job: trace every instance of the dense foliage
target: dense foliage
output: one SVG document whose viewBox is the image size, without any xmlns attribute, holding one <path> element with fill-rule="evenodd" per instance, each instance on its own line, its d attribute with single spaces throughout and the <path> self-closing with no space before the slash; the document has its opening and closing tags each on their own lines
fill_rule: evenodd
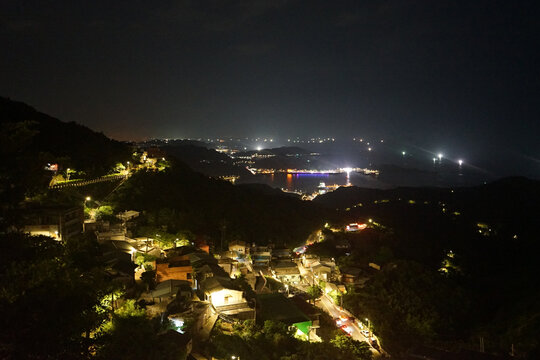
<svg viewBox="0 0 540 360">
<path fill-rule="evenodd" d="M 3 325 L 0 334 L 0 357 L 9 359 L 22 358 L 35 358 L 39 359 L 52 358 L 78 358 L 87 353 L 90 344 L 89 333 L 105 320 L 106 310 L 102 306 L 101 299 L 115 289 L 98 263 L 99 250 L 94 239 L 84 237 L 62 244 L 48 237 L 34 237 L 17 233 L 0 235 L 0 315 Z"/>
<path fill-rule="evenodd" d="M 295 360 L 299 359 L 314 360 L 332 359 L 339 360 L 364 360 L 371 359 L 372 355 L 367 344 L 353 340 L 343 335 L 338 335 L 330 342 L 312 343 L 303 341 L 294 337 L 294 331 L 282 323 L 266 320 L 263 326 L 259 326 L 249 320 L 235 325 L 232 333 L 225 333 L 219 330 L 215 330 L 210 341 L 210 352 L 212 356 L 223 359 L 228 359 L 232 356 L 249 359 L 255 354 L 262 360 Z"/>
<path fill-rule="evenodd" d="M 224 181 L 207 178 L 178 163 L 173 163 L 172 168 L 159 172 L 140 172 L 135 174 L 120 188 L 115 192 L 111 200 L 117 209 L 128 209 L 144 211 L 148 226 L 158 227 L 170 234 L 187 230 L 196 235 L 207 235 L 219 247 L 224 239 L 224 247 L 229 241 L 237 239 L 262 244 L 270 242 L 275 244 L 293 246 L 299 244 L 314 230 L 321 225 L 321 212 L 316 208 L 295 198 L 271 191 L 267 194 L 249 186 L 236 186 Z"/>
<path fill-rule="evenodd" d="M 447 189 L 415 189 L 373 190 L 348 188 L 317 198 L 317 202 L 333 208 L 342 207 L 333 220 L 339 224 L 355 221 L 368 223 L 371 227 L 357 234 L 350 234 L 325 232 L 328 240 L 309 250 L 337 258 L 340 267 L 354 266 L 364 268 L 361 276 L 371 278 L 363 288 L 351 291 L 344 298 L 344 306 L 354 310 L 359 317 L 369 317 L 386 350 L 405 351 L 418 344 L 435 345 L 442 348 L 479 350 L 478 339 L 482 337 L 486 351 L 503 354 L 508 353 L 512 347 L 517 355 L 534 359 L 540 347 L 537 341 L 539 310 L 535 305 L 539 297 L 540 282 L 534 270 L 537 262 L 536 255 L 540 249 L 537 239 L 536 219 L 540 216 L 540 184 L 536 181 L 513 177 L 475 188 Z M 371 261 L 384 267 L 380 273 L 367 266 Z M 335 245 L 345 242 L 349 247 L 345 250 L 337 250 Z"/>
</svg>

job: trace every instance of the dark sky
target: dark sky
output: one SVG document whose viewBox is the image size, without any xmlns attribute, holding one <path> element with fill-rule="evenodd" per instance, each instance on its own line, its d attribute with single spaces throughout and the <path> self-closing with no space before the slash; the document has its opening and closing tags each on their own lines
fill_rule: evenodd
<svg viewBox="0 0 540 360">
<path fill-rule="evenodd" d="M 205 0 L 165 1 L 3 1 L 0 10 L 0 95 L 25 102 L 64 121 L 76 121 L 119 139 L 138 139 L 146 137 L 271 136 L 398 137 L 422 146 L 464 147 L 473 152 L 493 144 L 533 159 L 540 159 L 539 12 L 535 1 L 404 1 L 305 1 L 255 0 L 245 1 Z"/>
</svg>

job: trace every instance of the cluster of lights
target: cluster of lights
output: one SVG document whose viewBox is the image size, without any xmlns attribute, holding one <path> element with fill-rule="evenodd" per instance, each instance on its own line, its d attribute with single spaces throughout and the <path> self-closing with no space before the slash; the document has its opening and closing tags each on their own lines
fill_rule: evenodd
<svg viewBox="0 0 540 360">
<path fill-rule="evenodd" d="M 290 138 L 286 141 L 290 142 L 295 143 L 317 143 L 334 142 L 335 140 L 335 138 L 327 137 L 328 138 L 324 138 L 316 137 L 318 138 L 301 139 L 298 137 L 295 138 L 297 139 L 290 139 Z"/>
</svg>

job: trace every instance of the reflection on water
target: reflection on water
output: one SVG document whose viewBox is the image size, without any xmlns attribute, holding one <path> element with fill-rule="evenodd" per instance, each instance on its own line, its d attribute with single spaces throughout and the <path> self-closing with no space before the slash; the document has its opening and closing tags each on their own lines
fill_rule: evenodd
<svg viewBox="0 0 540 360">
<path fill-rule="evenodd" d="M 265 174 L 243 177 L 237 180 L 236 184 L 256 183 L 265 184 L 275 188 L 281 188 L 290 191 L 300 191 L 306 193 L 311 193 L 316 191 L 320 183 L 323 182 L 327 185 L 345 185 L 349 184 L 369 188 L 388 188 L 388 186 L 378 181 L 376 177 L 357 173 L 323 174 L 293 174 L 277 173 L 275 174 Z"/>
</svg>

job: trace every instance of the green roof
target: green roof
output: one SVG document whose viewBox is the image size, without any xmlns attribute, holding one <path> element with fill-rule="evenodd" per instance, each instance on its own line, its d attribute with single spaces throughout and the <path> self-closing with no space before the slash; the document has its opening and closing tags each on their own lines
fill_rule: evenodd
<svg viewBox="0 0 540 360">
<path fill-rule="evenodd" d="M 279 321 L 289 325 L 294 325 L 302 331 L 307 334 L 304 330 L 311 325 L 311 320 L 291 301 L 281 294 L 261 294 L 257 296 L 257 318 L 263 321 L 270 320 Z M 296 324 L 303 324 L 299 326 Z M 303 323 L 309 323 L 307 325 Z"/>
</svg>

